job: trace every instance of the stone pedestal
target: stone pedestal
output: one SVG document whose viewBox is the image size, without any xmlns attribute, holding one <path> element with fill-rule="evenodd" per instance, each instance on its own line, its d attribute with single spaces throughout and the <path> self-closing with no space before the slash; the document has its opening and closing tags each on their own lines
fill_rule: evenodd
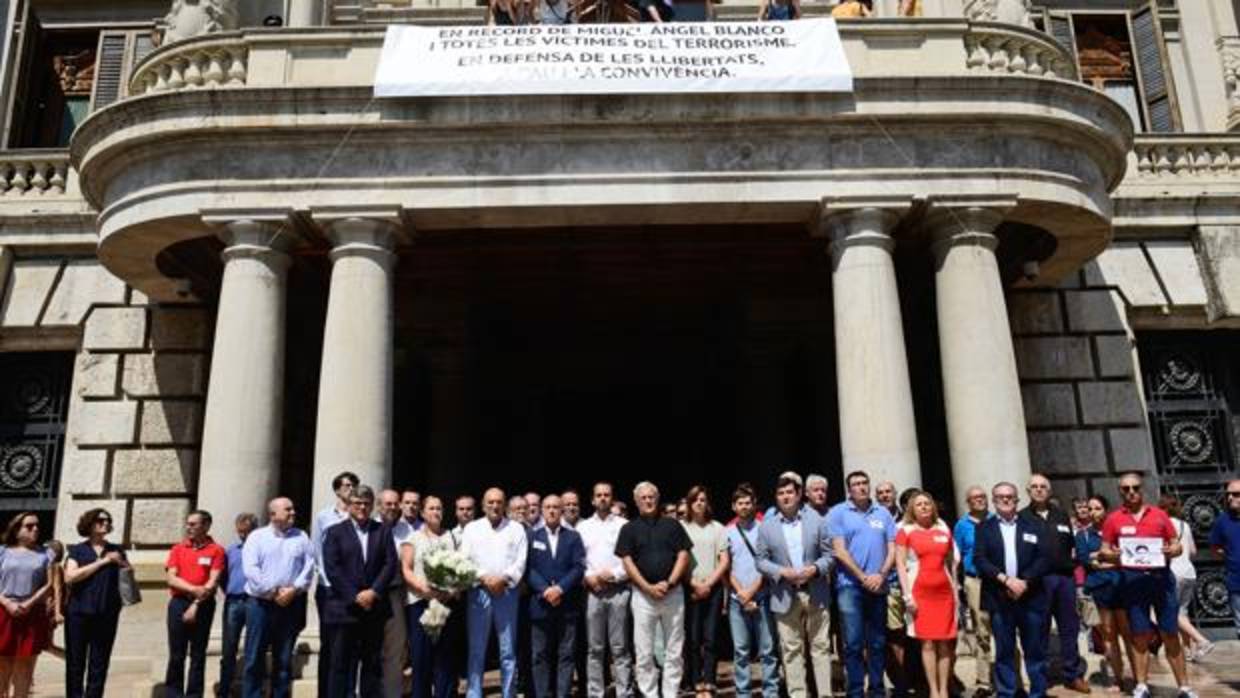
<svg viewBox="0 0 1240 698">
<path fill-rule="evenodd" d="M 966 488 L 977 484 L 989 490 L 997 481 L 1010 481 L 1022 488 L 1031 473 L 1024 413 L 1004 293 L 996 257 L 997 239 L 992 233 L 1004 217 L 1000 209 L 969 207 L 936 211 L 928 221 L 934 236 L 936 302 L 946 416 L 956 504 L 962 505 Z"/>
<path fill-rule="evenodd" d="M 212 512 L 218 531 L 229 531 L 236 514 L 249 511 L 264 521 L 266 501 L 275 495 L 279 485 L 284 383 L 286 276 L 290 261 L 287 251 L 290 241 L 278 223 L 249 220 L 227 222 L 224 236 L 229 245 L 223 254 L 225 264 L 218 307 L 213 354 L 204 423 L 197 506 Z"/>
<path fill-rule="evenodd" d="M 873 483 L 891 479 L 901 489 L 922 484 L 915 421 L 896 276 L 892 256 L 895 241 L 887 234 L 898 220 L 897 212 L 868 207 L 833 214 L 825 221 L 832 235 L 834 326 L 841 451 L 844 472 L 867 470 Z"/>
<path fill-rule="evenodd" d="M 393 249 L 397 227 L 390 221 L 351 217 L 327 222 L 334 247 L 331 253 L 332 267 L 319 392 L 313 494 L 315 513 L 332 502 L 331 479 L 344 470 L 355 472 L 363 483 L 378 489 L 388 485 L 391 476 L 392 372 L 394 334 L 393 271 L 396 259 Z"/>
</svg>

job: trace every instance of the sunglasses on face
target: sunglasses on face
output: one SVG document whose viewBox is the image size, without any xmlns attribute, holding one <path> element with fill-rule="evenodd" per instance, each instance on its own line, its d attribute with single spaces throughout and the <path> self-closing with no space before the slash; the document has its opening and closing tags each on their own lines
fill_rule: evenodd
<svg viewBox="0 0 1240 698">
<path fill-rule="evenodd" d="M 1131 485 L 1127 486 L 1121 486 L 1120 489 L 1123 492 L 1128 493 L 1132 493 L 1139 492 L 1141 488 L 1140 486 L 1134 486 Z"/>
<path fill-rule="evenodd" d="M 994 495 L 994 499 L 998 501 L 1013 501 L 1017 499 L 1016 495 Z"/>
<path fill-rule="evenodd" d="M 1240 497 L 1240 491 L 1228 491 L 1227 494 L 1230 497 Z"/>
<path fill-rule="evenodd" d="M 96 524 L 108 525 L 112 525 L 112 520 L 108 518 L 99 518 L 95 520 Z"/>
<path fill-rule="evenodd" d="M 36 523 L 28 523 L 22 525 L 22 528 L 27 530 L 38 529 L 38 524 Z"/>
</svg>

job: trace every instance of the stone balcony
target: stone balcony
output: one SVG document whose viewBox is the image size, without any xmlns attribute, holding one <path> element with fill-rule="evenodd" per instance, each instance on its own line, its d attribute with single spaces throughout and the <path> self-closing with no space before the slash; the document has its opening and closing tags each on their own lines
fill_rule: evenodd
<svg viewBox="0 0 1240 698">
<path fill-rule="evenodd" d="M 115 274 L 156 298 L 170 298 L 179 284 L 162 253 L 176 244 L 213 235 L 202 219 L 212 211 L 280 207 L 290 211 L 310 241 L 319 238 L 309 215 L 315 207 L 391 207 L 410 232 L 624 224 L 803 223 L 812 232 L 825 199 L 880 196 L 913 202 L 963 196 L 1015 202 L 1006 220 L 1045 230 L 1055 239 L 1042 264 L 1044 278 L 1055 279 L 1103 249 L 1110 239 L 1111 192 L 1122 180 L 1131 143 L 1131 123 L 1117 104 L 1076 81 L 1074 65 L 1056 43 L 1038 32 L 1004 24 L 947 19 L 848 21 L 841 32 L 856 79 L 854 94 L 635 95 L 373 99 L 372 82 L 385 32 L 378 26 L 246 30 L 207 36 L 162 47 L 134 68 L 130 97 L 94 114 L 78 129 L 70 149 L 86 200 L 98 211 L 99 257 Z"/>
</svg>

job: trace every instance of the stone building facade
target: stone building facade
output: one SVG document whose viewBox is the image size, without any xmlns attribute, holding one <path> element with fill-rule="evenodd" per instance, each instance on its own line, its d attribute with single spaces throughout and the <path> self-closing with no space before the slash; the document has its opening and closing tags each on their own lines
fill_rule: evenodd
<svg viewBox="0 0 1240 698">
<path fill-rule="evenodd" d="M 279 492 L 293 495 L 305 519 L 328 498 L 326 483 L 338 469 L 451 495 L 497 481 L 512 487 L 586 486 L 601 471 L 616 480 L 710 481 L 719 491 L 744 478 L 764 483 L 787 466 L 839 475 L 856 466 L 952 497 L 970 484 L 1048 472 L 1061 497 L 1114 493 L 1117 474 L 1132 467 L 1154 473 L 1150 486 L 1182 496 L 1198 534 L 1209 527 L 1240 441 L 1240 135 L 1240 32 L 1233 3 L 1165 0 L 924 1 L 924 18 L 894 18 L 893 2 L 878 2 L 880 17 L 842 27 L 858 89 L 841 95 L 641 96 L 372 100 L 369 88 L 388 22 L 480 23 L 482 11 L 470 3 L 282 0 L 185 6 L 163 1 L 10 0 L 6 12 L 0 188 L 0 488 L 5 510 L 37 509 L 68 540 L 81 510 L 104 505 L 151 583 L 188 510 L 208 507 L 221 525 Z M 160 622 L 155 608 L 129 613 L 120 652 L 142 657 L 141 629 Z M 1208 620 L 1223 614 L 1213 564 L 1205 559 L 1198 613 Z M 751 17 L 750 2 L 715 7 L 717 21 Z"/>
</svg>

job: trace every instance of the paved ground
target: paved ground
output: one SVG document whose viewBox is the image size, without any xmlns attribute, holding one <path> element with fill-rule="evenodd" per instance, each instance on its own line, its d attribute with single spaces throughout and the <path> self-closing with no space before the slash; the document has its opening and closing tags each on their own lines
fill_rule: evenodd
<svg viewBox="0 0 1240 698">
<path fill-rule="evenodd" d="M 1214 698 L 1240 695 L 1240 641 L 1219 642 L 1218 647 L 1204 662 L 1190 665 L 1190 681 L 1203 698 Z M 117 664 L 110 677 L 106 694 L 107 698 L 131 698 L 141 693 L 139 686 L 148 683 L 151 677 L 151 665 L 160 663 L 154 656 L 163 653 L 164 638 L 152 638 L 152 657 L 129 658 Z M 61 659 L 45 654 L 40 660 L 36 674 L 35 695 L 42 697 L 64 696 L 64 665 Z M 1173 698 L 1176 694 L 1173 680 L 1166 662 L 1155 661 L 1151 678 L 1155 698 Z M 728 697 L 733 696 L 731 663 L 724 663 L 720 665 L 721 696 Z M 1108 695 L 1102 687 L 1101 675 L 1097 673 L 1098 657 L 1092 656 L 1091 661 L 1091 681 L 1095 686 L 1094 693 L 1102 697 Z M 963 656 L 957 663 L 957 676 L 973 677 L 973 661 Z M 487 695 L 498 695 L 498 676 L 493 673 L 488 679 Z M 296 692 L 296 696 L 313 696 L 313 690 L 306 681 Z M 1080 696 L 1075 693 L 1057 688 L 1051 692 L 1053 696 Z M 966 696 L 971 694 L 972 686 L 966 683 Z"/>
</svg>

